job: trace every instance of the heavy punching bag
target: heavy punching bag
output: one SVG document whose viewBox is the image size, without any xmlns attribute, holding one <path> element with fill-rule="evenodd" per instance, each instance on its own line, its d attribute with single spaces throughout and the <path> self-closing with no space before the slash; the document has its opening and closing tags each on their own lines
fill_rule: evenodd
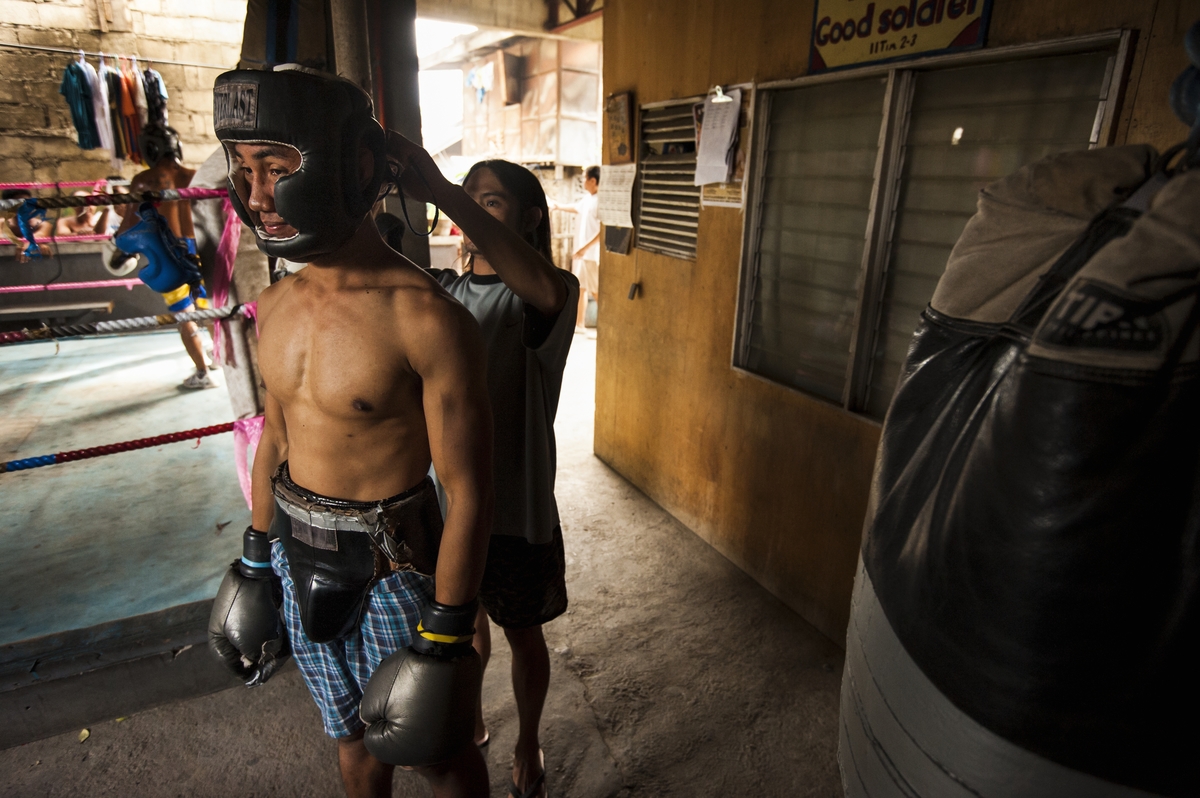
<svg viewBox="0 0 1200 798">
<path fill-rule="evenodd" d="M 1200 168 L 1167 173 L 1150 147 L 1130 146 L 1056 155 L 985 188 L 914 336 L 882 433 L 854 593 L 841 700 L 839 759 L 846 796 L 1087 798 L 1200 795 L 1200 681 L 1198 591 L 1200 587 L 1200 336 Z"/>
</svg>

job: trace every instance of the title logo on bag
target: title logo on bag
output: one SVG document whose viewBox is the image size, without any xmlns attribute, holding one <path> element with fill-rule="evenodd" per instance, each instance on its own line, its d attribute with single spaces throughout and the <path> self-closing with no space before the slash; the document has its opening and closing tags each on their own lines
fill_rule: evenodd
<svg viewBox="0 0 1200 798">
<path fill-rule="evenodd" d="M 1158 349 L 1165 340 L 1167 327 L 1160 304 L 1141 301 L 1120 295 L 1097 283 L 1083 282 L 1074 285 L 1059 297 L 1036 334 L 1036 340 L 1041 344 L 1081 348 L 1150 351 Z"/>
<path fill-rule="evenodd" d="M 214 130 L 230 128 L 256 128 L 257 118 L 257 103 L 258 85 L 251 83 L 229 83 L 214 88 Z"/>
</svg>

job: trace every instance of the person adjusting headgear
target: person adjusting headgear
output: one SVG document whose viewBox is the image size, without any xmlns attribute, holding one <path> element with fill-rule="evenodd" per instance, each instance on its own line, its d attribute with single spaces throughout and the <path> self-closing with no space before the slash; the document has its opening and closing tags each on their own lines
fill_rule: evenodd
<svg viewBox="0 0 1200 798">
<path fill-rule="evenodd" d="M 268 558 L 281 587 L 283 615 L 291 650 L 322 716 L 325 732 L 337 739 L 342 777 L 350 795 L 389 795 L 393 765 L 415 766 L 431 783 L 435 796 L 486 796 L 487 769 L 471 735 L 481 675 L 480 659 L 471 646 L 476 603 L 492 518 L 491 427 L 483 344 L 474 318 L 426 274 L 383 241 L 369 213 L 380 195 L 387 167 L 383 134 L 366 93 L 345 79 L 290 66 L 268 71 L 237 70 L 218 76 L 214 89 L 214 126 L 228 156 L 231 203 L 267 254 L 309 264 L 266 289 L 258 298 L 259 361 L 264 387 L 264 430 L 253 464 L 252 539 L 273 539 Z M 213 608 L 214 651 L 243 679 L 251 669 L 234 653 L 249 650 L 263 682 L 262 640 L 273 646 L 274 605 L 238 565 Z M 448 497 L 444 519 L 429 471 L 432 463 Z M 236 645 L 235 631 L 249 642 Z"/>
</svg>

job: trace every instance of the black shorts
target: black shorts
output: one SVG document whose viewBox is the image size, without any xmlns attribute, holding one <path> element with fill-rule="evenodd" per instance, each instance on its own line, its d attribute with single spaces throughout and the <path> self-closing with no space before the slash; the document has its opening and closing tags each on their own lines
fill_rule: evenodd
<svg viewBox="0 0 1200 798">
<path fill-rule="evenodd" d="M 493 535 L 490 541 L 487 561 L 479 597 L 490 619 L 502 628 L 519 629 L 541 625 L 565 613 L 568 604 L 565 580 L 565 558 L 561 527 L 555 527 L 552 542 L 545 544 L 531 544 L 523 538 L 505 535 Z"/>
</svg>

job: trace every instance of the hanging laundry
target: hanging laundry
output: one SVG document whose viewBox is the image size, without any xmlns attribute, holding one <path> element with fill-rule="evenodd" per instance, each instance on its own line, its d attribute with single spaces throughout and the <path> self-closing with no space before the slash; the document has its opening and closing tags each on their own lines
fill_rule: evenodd
<svg viewBox="0 0 1200 798">
<path fill-rule="evenodd" d="M 134 90 L 133 100 L 138 112 L 139 123 L 141 127 L 146 127 L 148 120 L 148 105 L 143 76 L 138 64 L 137 57 L 131 58 L 131 67 L 132 83 Z"/>
<path fill-rule="evenodd" d="M 72 61 L 67 65 L 59 90 L 66 100 L 71 113 L 72 120 L 77 132 L 79 146 L 86 151 L 99 147 L 99 134 L 96 128 L 91 87 L 86 71 L 78 62 Z"/>
<path fill-rule="evenodd" d="M 136 78 L 129 70 L 127 62 L 122 67 L 120 78 L 122 86 L 121 94 L 120 113 L 121 124 L 125 135 L 128 158 L 136 163 L 142 162 L 138 144 L 141 128 L 137 107 L 135 103 L 136 90 L 134 84 Z"/>
<path fill-rule="evenodd" d="M 122 161 L 128 157 L 129 149 L 126 132 L 122 123 L 121 111 L 123 87 L 123 80 L 119 71 L 115 68 L 102 63 L 100 74 L 106 84 L 109 109 L 109 117 L 113 135 L 113 157 L 115 161 Z M 120 171 L 119 165 L 115 171 Z"/>
<path fill-rule="evenodd" d="M 149 125 L 154 125 L 166 128 L 168 123 L 167 100 L 169 96 L 162 75 L 152 68 L 146 68 L 143 73 L 148 107 Z"/>
<path fill-rule="evenodd" d="M 98 135 L 98 146 L 111 152 L 113 148 L 113 134 L 110 117 L 106 83 L 89 63 L 85 61 L 80 63 L 86 72 L 92 95 L 93 118 Z M 101 68 L 103 68 L 103 56 L 101 56 Z"/>
</svg>

